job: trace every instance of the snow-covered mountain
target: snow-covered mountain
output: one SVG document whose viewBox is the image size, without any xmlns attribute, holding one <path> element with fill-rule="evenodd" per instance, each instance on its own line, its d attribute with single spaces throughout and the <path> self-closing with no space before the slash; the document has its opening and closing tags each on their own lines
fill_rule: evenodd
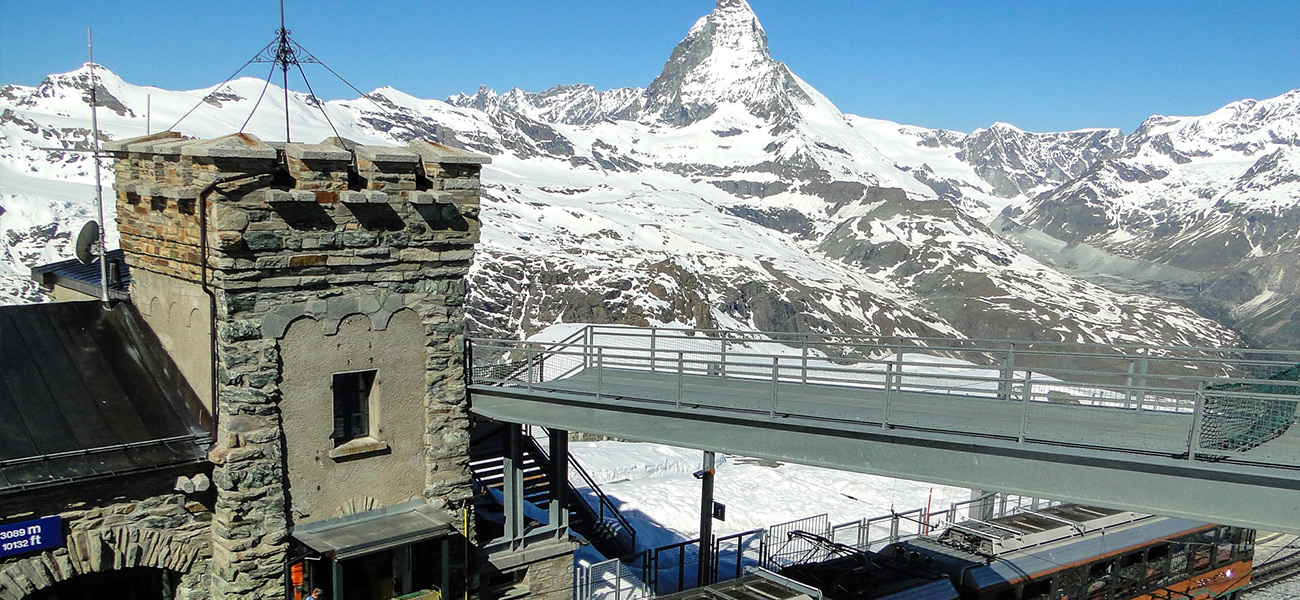
<svg viewBox="0 0 1300 600">
<path fill-rule="evenodd" d="M 1045 259 L 1087 277 L 1115 281 L 1185 303 L 1242 331 L 1255 343 L 1272 346 L 1300 347 L 1300 206 L 1300 93 L 1300 89 L 1269 100 L 1243 100 L 1201 117 L 1151 117 L 1125 141 L 1123 152 L 1093 165 L 1084 175 L 1007 211 L 1001 226 Z"/>
<path fill-rule="evenodd" d="M 931 130 L 846 115 L 769 54 L 763 27 L 745 0 L 719 0 L 714 11 L 695 24 L 648 87 L 600 91 L 587 86 L 562 86 L 539 93 L 481 90 L 440 101 L 419 99 L 387 87 L 359 100 L 320 102 L 303 94 L 290 93 L 293 138 L 314 141 L 338 134 L 370 144 L 397 144 L 419 136 L 494 155 L 494 163 L 484 171 L 483 242 L 472 275 L 471 317 L 477 332 L 516 336 L 562 321 L 613 322 L 920 335 L 1217 345 L 1238 343 L 1236 333 L 1177 304 L 1137 293 L 1119 292 L 1067 275 L 1027 254 L 984 224 L 1006 207 L 1023 205 L 1029 195 L 1066 186 L 1129 148 L 1113 129 L 1037 135 L 1000 124 L 970 134 Z M 46 79 L 39 87 L 0 87 L 0 239 L 9 271 L 0 274 L 0 301 L 35 300 L 35 290 L 25 282 L 27 266 L 67 254 L 67 236 L 87 215 L 91 176 L 86 156 L 42 149 L 86 144 L 88 81 L 85 68 Z M 115 139 L 144 134 L 146 94 L 152 97 L 154 131 L 199 105 L 176 129 L 189 135 L 211 137 L 240 129 L 264 83 L 242 78 L 219 90 L 171 91 L 130 85 L 101 70 L 101 127 Z M 245 130 L 269 140 L 282 139 L 284 109 L 278 93 L 268 93 Z"/>
</svg>

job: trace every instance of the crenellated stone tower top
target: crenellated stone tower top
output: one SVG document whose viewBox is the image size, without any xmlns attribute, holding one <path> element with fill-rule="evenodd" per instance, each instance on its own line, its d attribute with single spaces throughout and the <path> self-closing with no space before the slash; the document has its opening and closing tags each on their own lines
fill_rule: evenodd
<svg viewBox="0 0 1300 600">
<path fill-rule="evenodd" d="M 465 280 L 479 235 L 479 173 L 488 158 L 419 140 L 406 147 L 366 146 L 335 137 L 316 144 L 266 143 L 244 133 L 212 139 L 191 139 L 169 132 L 108 144 L 116 159 L 116 202 L 121 245 L 132 274 L 131 298 L 216 417 L 216 441 L 210 453 L 217 492 L 210 573 L 212 598 L 282 598 L 284 570 L 295 530 L 324 521 L 419 505 L 421 510 L 452 511 L 471 495 L 463 364 Z"/>
</svg>

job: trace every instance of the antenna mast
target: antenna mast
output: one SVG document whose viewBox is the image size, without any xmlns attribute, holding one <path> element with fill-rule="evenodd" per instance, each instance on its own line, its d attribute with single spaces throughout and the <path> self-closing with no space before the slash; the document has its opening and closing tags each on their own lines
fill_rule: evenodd
<svg viewBox="0 0 1300 600">
<path fill-rule="evenodd" d="M 105 230 L 104 206 L 102 194 L 100 145 L 97 117 L 97 82 L 94 69 L 92 29 L 88 27 L 87 33 L 88 41 L 89 67 L 91 90 L 92 134 L 95 171 L 96 197 L 98 216 L 99 233 L 97 243 L 97 249 L 100 267 L 101 301 L 105 303 L 109 301 L 108 290 L 106 253 L 105 248 Z"/>
</svg>

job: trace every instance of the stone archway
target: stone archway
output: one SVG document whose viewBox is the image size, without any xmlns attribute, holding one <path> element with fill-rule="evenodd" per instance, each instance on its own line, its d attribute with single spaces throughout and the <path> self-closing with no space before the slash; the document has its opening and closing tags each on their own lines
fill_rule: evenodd
<svg viewBox="0 0 1300 600">
<path fill-rule="evenodd" d="M 18 600 L 28 595 L 80 576 L 142 567 L 171 571 L 181 576 L 176 596 L 183 599 L 193 593 L 206 594 L 206 564 L 210 555 L 205 535 L 187 536 L 169 531 L 124 526 L 99 529 L 76 531 L 66 538 L 64 547 L 23 558 L 0 566 L 0 600 Z"/>
</svg>

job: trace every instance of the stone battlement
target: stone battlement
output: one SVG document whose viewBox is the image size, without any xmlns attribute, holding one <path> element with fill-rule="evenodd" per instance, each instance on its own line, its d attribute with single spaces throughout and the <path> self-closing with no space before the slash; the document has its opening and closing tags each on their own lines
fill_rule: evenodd
<svg viewBox="0 0 1300 600">
<path fill-rule="evenodd" d="M 229 284 L 238 287 L 240 280 L 261 282 L 265 285 L 298 285 L 301 281 L 275 280 L 287 269 L 314 267 L 307 275 L 319 276 L 357 266 L 375 267 L 371 271 L 408 272 L 410 267 L 386 269 L 402 262 L 459 262 L 467 260 L 479 234 L 478 205 L 479 171 L 489 158 L 417 139 L 406 148 L 366 146 L 334 137 L 317 144 L 265 143 L 250 134 L 236 134 L 213 139 L 194 139 L 167 132 L 105 145 L 115 156 L 117 206 L 123 247 L 130 267 L 192 281 L 199 279 L 202 229 L 207 228 L 208 267 L 222 271 Z M 409 274 L 388 276 L 389 282 L 413 279 Z"/>
</svg>

